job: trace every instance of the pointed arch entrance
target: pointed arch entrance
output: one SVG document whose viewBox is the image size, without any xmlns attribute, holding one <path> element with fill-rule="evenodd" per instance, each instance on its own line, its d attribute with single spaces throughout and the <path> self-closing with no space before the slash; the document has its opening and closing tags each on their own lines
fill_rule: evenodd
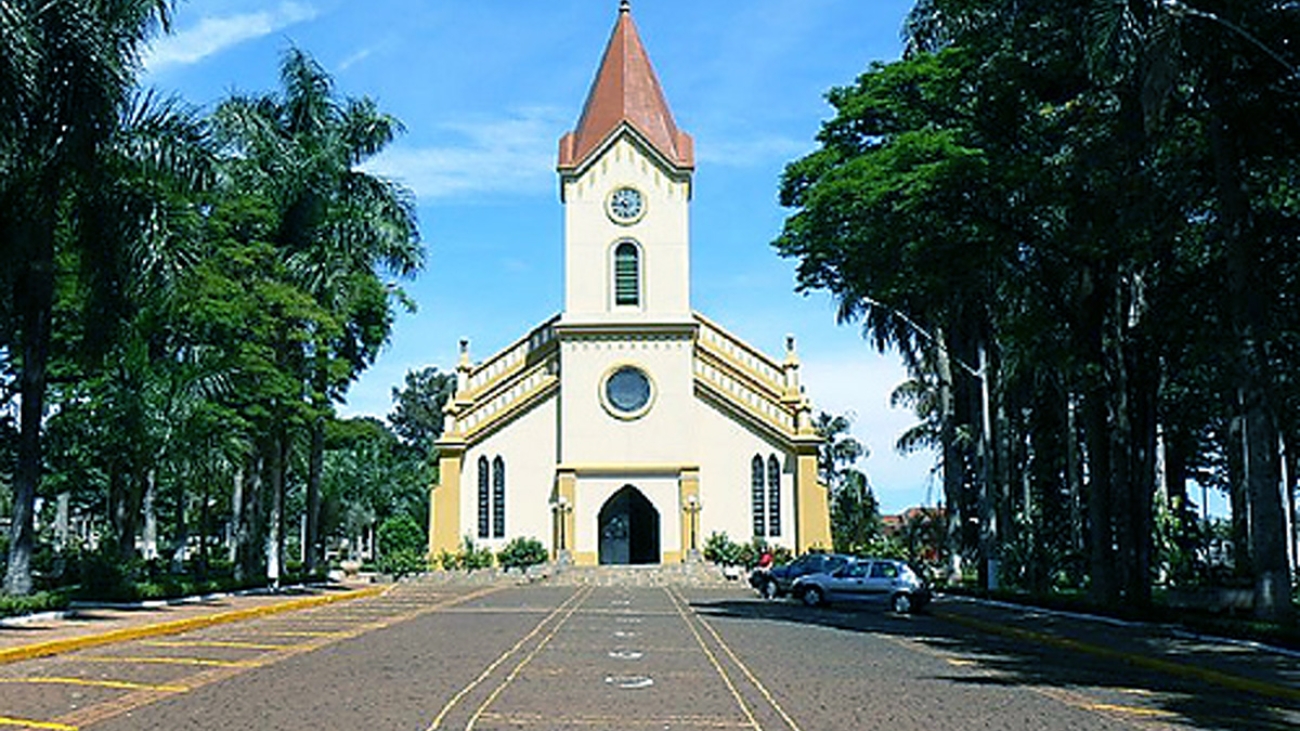
<svg viewBox="0 0 1300 731">
<path fill-rule="evenodd" d="M 639 489 L 631 485 L 624 485 L 605 502 L 599 513 L 599 564 L 654 564 L 660 562 L 660 516 L 658 511 Z"/>
</svg>

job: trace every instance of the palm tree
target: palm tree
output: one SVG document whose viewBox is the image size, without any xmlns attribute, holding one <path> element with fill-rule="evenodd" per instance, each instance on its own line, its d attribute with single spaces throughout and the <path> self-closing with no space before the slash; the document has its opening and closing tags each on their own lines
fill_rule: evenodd
<svg viewBox="0 0 1300 731">
<path fill-rule="evenodd" d="M 337 99 L 330 76 L 306 52 L 291 47 L 281 63 L 282 93 L 256 97 L 236 96 L 219 105 L 216 122 L 228 146 L 238 154 L 231 177 L 272 200 L 280 216 L 276 241 L 296 282 L 342 325 L 340 332 L 303 355 L 305 392 L 312 408 L 306 503 L 307 546 L 305 570 L 311 571 L 319 557 L 318 534 L 319 501 L 325 422 L 333 402 L 359 373 L 373 361 L 392 329 L 391 301 L 405 301 L 401 290 L 380 282 L 379 271 L 407 277 L 420 268 L 423 260 L 410 193 L 392 182 L 361 170 L 358 166 L 388 145 L 402 128 L 396 119 L 379 111 L 371 99 Z M 283 541 L 283 527 L 273 526 L 278 547 Z"/>
<path fill-rule="evenodd" d="M 6 267 L 5 284 L 13 324 L 7 327 L 18 366 L 21 407 L 13 517 L 5 591 L 24 595 L 32 590 L 33 508 L 40 480 L 42 427 L 54 305 L 56 243 L 77 249 L 86 265 L 142 252 L 151 240 L 146 217 L 159 211 L 152 206 L 110 210 L 96 207 L 95 185 L 115 178 L 112 165 L 121 149 L 124 110 L 129 108 L 142 48 L 157 30 L 168 28 L 171 4 L 163 0 L 16 0 L 0 4 L 0 24 L 4 31 L 6 59 L 0 63 L 0 130 L 0 215 L 7 224 L 0 232 L 0 257 L 19 266 Z M 162 169 L 168 160 L 155 160 Z"/>
</svg>

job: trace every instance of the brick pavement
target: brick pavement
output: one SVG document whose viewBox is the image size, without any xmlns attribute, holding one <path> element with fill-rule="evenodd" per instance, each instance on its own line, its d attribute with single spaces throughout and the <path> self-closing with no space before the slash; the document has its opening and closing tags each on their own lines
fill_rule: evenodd
<svg viewBox="0 0 1300 731">
<path fill-rule="evenodd" d="M 372 595 L 382 592 L 384 587 L 353 583 L 334 585 L 290 588 L 277 591 L 257 591 L 217 595 L 172 602 L 152 602 L 130 605 L 103 605 L 81 606 L 65 612 L 54 612 L 0 621 L 0 663 L 12 662 L 89 647 L 145 637 L 179 633 L 202 627 Z"/>
</svg>

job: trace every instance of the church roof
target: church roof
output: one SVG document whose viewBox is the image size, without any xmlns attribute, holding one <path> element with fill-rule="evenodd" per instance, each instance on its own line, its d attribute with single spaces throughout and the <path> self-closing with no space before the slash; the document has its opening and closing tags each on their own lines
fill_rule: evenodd
<svg viewBox="0 0 1300 731">
<path fill-rule="evenodd" d="M 693 139 L 677 128 L 663 92 L 631 17 L 629 2 L 623 0 L 615 26 L 576 129 L 560 138 L 559 170 L 574 170 L 582 166 L 614 134 L 625 124 L 631 127 L 666 161 L 680 170 L 694 169 Z"/>
</svg>

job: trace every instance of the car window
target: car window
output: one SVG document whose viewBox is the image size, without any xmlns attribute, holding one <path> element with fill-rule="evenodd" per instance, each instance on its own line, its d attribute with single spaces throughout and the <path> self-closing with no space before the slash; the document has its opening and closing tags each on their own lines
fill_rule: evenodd
<svg viewBox="0 0 1300 731">
<path fill-rule="evenodd" d="M 872 565 L 871 572 L 871 578 L 887 578 L 892 579 L 897 577 L 898 573 L 897 567 L 893 563 L 877 562 Z"/>
<path fill-rule="evenodd" d="M 841 574 L 846 578 L 861 578 L 866 576 L 868 565 L 853 563 L 844 567 Z"/>
<path fill-rule="evenodd" d="M 847 561 L 842 557 L 834 556 L 832 557 L 826 557 L 826 571 L 832 571 L 847 563 Z"/>
</svg>

